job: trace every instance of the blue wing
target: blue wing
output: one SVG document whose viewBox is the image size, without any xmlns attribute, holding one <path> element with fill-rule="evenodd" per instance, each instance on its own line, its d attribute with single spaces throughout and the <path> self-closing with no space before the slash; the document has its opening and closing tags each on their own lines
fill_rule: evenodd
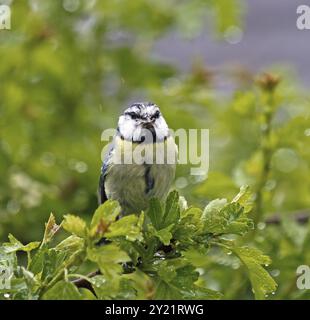
<svg viewBox="0 0 310 320">
<path fill-rule="evenodd" d="M 98 192 L 99 200 L 99 204 L 103 204 L 104 202 L 108 200 L 105 190 L 105 180 L 110 163 L 110 161 L 113 149 L 113 145 L 111 144 L 103 162 L 101 173 L 99 181 L 99 188 Z"/>
</svg>

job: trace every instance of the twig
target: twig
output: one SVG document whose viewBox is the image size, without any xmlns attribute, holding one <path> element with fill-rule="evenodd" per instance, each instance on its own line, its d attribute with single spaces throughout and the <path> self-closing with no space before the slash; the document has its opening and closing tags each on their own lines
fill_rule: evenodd
<svg viewBox="0 0 310 320">
<path fill-rule="evenodd" d="M 80 279 L 73 280 L 72 283 L 78 288 L 84 288 L 89 290 L 95 295 L 96 295 L 94 290 L 91 284 L 87 279 L 83 278 L 78 278 Z M 86 276 L 88 277 L 86 278 L 91 278 L 101 274 L 100 270 L 96 270 L 96 271 L 92 272 Z"/>
<path fill-rule="evenodd" d="M 300 211 L 293 213 L 290 215 L 297 223 L 302 224 L 306 224 L 310 219 L 310 210 L 302 210 L 304 211 Z M 278 213 L 270 217 L 265 220 L 265 223 L 271 225 L 277 225 L 281 224 L 282 216 L 280 213 Z"/>
</svg>

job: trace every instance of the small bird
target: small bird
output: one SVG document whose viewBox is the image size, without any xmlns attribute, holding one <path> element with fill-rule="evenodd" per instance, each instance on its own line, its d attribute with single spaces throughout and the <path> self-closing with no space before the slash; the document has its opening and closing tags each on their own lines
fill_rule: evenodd
<svg viewBox="0 0 310 320">
<path fill-rule="evenodd" d="M 122 209 L 122 215 L 137 213 L 147 209 L 151 198 L 165 199 L 173 182 L 175 175 L 177 151 L 176 145 L 165 120 L 156 104 L 150 102 L 135 103 L 128 107 L 119 118 L 116 134 L 104 159 L 99 184 L 99 201 L 101 205 L 108 199 L 118 200 Z M 173 150 L 172 157 L 175 161 L 169 161 L 166 152 L 163 157 L 165 161 L 158 163 L 155 158 L 156 151 L 153 152 L 151 157 L 145 157 L 142 162 L 120 163 L 116 161 L 117 155 L 122 154 L 131 147 L 133 151 L 139 146 L 143 146 L 146 154 L 149 148 L 160 150 Z M 146 139 L 146 136 L 151 136 L 152 139 Z"/>
</svg>

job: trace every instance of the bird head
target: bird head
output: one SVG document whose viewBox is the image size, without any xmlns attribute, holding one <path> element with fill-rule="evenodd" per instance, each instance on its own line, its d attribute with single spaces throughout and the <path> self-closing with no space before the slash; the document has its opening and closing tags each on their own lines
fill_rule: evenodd
<svg viewBox="0 0 310 320">
<path fill-rule="evenodd" d="M 150 139 L 154 142 L 164 141 L 168 137 L 169 133 L 169 129 L 167 124 L 164 118 L 161 113 L 159 108 L 156 104 L 149 102 L 141 103 L 135 103 L 128 107 L 120 117 L 118 123 L 118 131 L 122 138 L 129 141 L 136 142 L 142 142 Z"/>
</svg>

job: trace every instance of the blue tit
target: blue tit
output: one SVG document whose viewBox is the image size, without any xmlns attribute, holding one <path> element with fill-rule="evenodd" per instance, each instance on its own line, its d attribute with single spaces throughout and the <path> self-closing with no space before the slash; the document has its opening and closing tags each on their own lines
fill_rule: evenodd
<svg viewBox="0 0 310 320">
<path fill-rule="evenodd" d="M 119 118 L 117 131 L 115 136 L 104 159 L 99 184 L 99 201 L 102 205 L 107 199 L 117 200 L 120 204 L 122 209 L 122 215 L 134 213 L 138 213 L 148 208 L 149 200 L 154 197 L 160 200 L 165 199 L 173 182 L 175 175 L 177 152 L 177 148 L 174 141 L 167 124 L 157 105 L 153 103 L 148 102 L 146 103 L 135 103 L 128 107 Z M 146 144 L 146 148 L 151 148 L 166 151 L 163 157 L 164 161 L 157 163 L 155 157 L 156 151 L 151 153 L 154 161 L 150 161 L 146 159 L 137 163 L 133 160 L 132 163 L 120 163 L 115 161 L 116 155 L 123 154 L 127 150 L 133 150 L 142 144 Z M 174 154 L 172 156 L 176 161 L 167 161 L 167 150 L 173 150 Z M 151 133 L 152 139 L 145 140 L 145 130 Z"/>
</svg>

